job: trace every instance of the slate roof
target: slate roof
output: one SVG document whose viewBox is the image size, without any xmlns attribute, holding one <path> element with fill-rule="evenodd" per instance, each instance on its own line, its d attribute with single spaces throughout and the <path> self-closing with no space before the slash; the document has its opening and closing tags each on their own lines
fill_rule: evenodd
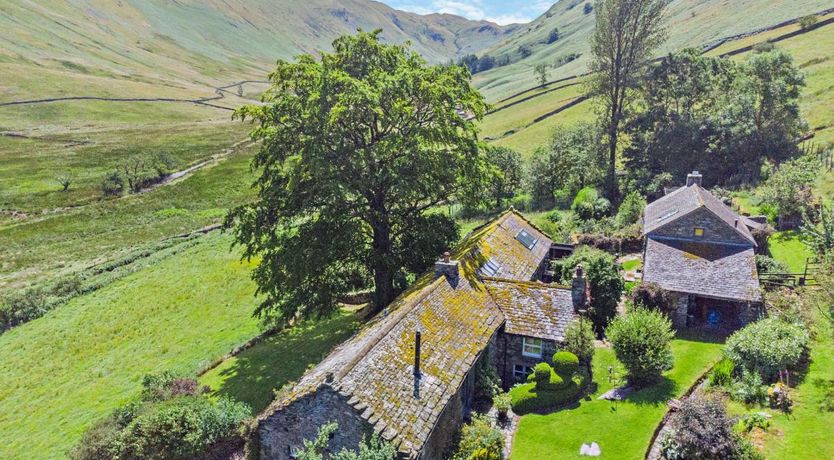
<svg viewBox="0 0 834 460">
<path fill-rule="evenodd" d="M 414 457 L 420 452 L 441 412 L 451 397 L 456 394 L 464 378 L 499 327 L 506 319 L 478 273 L 490 257 L 499 264 L 501 276 L 518 280 L 531 280 L 548 252 L 551 240 L 513 209 L 491 222 L 474 230 L 452 255 L 459 261 L 459 280 L 454 286 L 444 277 L 434 278 L 433 274 L 426 274 L 353 337 L 338 347 L 316 367 L 307 372 L 291 390 L 272 403 L 258 418 L 263 420 L 301 396 L 310 394 L 324 384 L 339 392 L 385 439 L 391 441 L 405 456 Z M 422 335 L 420 398 L 414 398 L 414 334 L 419 327 Z M 530 250 L 514 238 L 522 228 L 539 240 Z"/>
<path fill-rule="evenodd" d="M 736 220 L 741 221 L 741 217 L 734 212 L 720 200 L 697 184 L 682 187 L 669 193 L 649 204 L 645 207 L 643 219 L 643 234 L 646 235 L 704 206 L 745 238 L 755 245 L 755 239 L 746 225 L 736 225 Z"/>
<path fill-rule="evenodd" d="M 570 288 L 565 286 L 552 285 L 530 282 L 494 279 L 486 279 L 485 283 L 491 295 L 506 318 L 505 329 L 506 333 L 557 341 L 563 341 L 565 337 L 565 329 L 578 316 L 574 311 Z"/>
<path fill-rule="evenodd" d="M 649 237 L 646 244 L 643 282 L 653 282 L 668 290 L 728 300 L 759 302 L 761 298 L 753 248 L 694 241 Z"/>
</svg>

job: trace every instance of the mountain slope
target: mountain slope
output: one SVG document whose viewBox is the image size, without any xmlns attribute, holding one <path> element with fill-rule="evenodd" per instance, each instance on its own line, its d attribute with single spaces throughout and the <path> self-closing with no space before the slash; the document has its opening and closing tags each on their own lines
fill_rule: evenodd
<svg viewBox="0 0 834 460">
<path fill-rule="evenodd" d="M 142 84 L 160 86 L 167 92 L 205 92 L 205 85 L 213 86 L 245 78 L 262 79 L 277 58 L 288 58 L 299 53 L 328 49 L 333 38 L 342 34 L 382 28 L 385 41 L 399 43 L 411 41 L 415 49 L 432 62 L 444 62 L 493 44 L 516 30 L 518 26 L 502 26 L 484 21 L 472 21 L 449 15 L 418 15 L 393 9 L 381 3 L 369 0 L 252 0 L 245 2 L 230 2 L 223 0 L 124 0 L 117 2 L 102 0 L 70 0 L 63 2 L 40 0 L 14 0 L 0 3 L 0 86 L 0 101 L 32 96 L 52 96 L 56 87 L 70 92 L 76 85 L 86 93 L 126 91 L 130 94 L 143 93 Z"/>
<path fill-rule="evenodd" d="M 562 0 L 555 4 L 544 14 L 508 38 L 482 51 L 480 55 L 488 54 L 497 58 L 509 58 L 512 64 L 481 73 L 476 75 L 476 83 L 490 100 L 497 100 L 521 89 L 537 85 L 533 67 L 541 62 L 551 67 L 549 78 L 553 79 L 585 72 L 590 58 L 590 38 L 594 25 L 594 14 L 590 6 L 594 3 L 590 0 Z M 717 39 L 746 32 L 832 7 L 832 0 L 671 0 L 665 17 L 668 39 L 660 51 L 662 53 L 685 47 L 696 47 Z M 556 61 L 572 54 L 578 54 L 580 58 L 555 67 Z M 558 27 L 560 38 L 551 44 L 546 44 L 549 34 Z M 520 47 L 527 47 L 531 53 L 529 57 L 521 59 Z"/>
</svg>

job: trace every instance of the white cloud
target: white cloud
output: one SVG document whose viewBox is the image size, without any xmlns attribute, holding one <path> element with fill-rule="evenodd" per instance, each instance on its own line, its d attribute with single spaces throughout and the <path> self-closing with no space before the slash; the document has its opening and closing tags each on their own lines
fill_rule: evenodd
<svg viewBox="0 0 834 460">
<path fill-rule="evenodd" d="M 524 2 L 524 6 L 513 9 L 504 4 L 502 8 L 491 8 L 482 0 L 433 0 L 420 4 L 396 4 L 397 8 L 419 14 L 442 13 L 459 15 L 474 20 L 488 20 L 500 24 L 525 23 L 530 21 L 548 9 L 551 4 L 551 0 L 536 0 L 532 2 Z M 489 0 L 488 3 L 494 4 Z"/>
</svg>

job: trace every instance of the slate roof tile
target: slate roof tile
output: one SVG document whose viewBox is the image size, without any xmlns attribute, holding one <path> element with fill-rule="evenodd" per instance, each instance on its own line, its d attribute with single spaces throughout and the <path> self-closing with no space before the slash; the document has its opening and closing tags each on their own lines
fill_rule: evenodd
<svg viewBox="0 0 834 460">
<path fill-rule="evenodd" d="M 505 329 L 506 333 L 557 341 L 564 340 L 566 327 L 578 316 L 575 312 L 573 305 L 570 288 L 563 286 L 542 284 L 540 283 L 493 279 L 486 279 L 485 284 L 506 318 Z"/>
</svg>

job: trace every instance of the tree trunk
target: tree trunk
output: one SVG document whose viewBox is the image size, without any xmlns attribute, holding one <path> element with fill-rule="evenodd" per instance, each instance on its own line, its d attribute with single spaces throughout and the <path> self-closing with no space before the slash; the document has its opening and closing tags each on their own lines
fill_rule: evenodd
<svg viewBox="0 0 834 460">
<path fill-rule="evenodd" d="M 387 213 L 383 210 L 374 212 L 374 217 L 371 223 L 373 230 L 373 255 L 374 289 L 375 287 L 373 313 L 379 312 L 393 301 L 395 296 L 395 292 L 393 282 L 396 269 L 393 265 L 392 254 L 391 228 Z"/>
<path fill-rule="evenodd" d="M 605 184 L 605 195 L 612 204 L 612 209 L 616 208 L 619 193 L 616 175 L 616 159 L 619 125 L 619 118 L 617 112 L 617 108 L 616 103 L 612 105 L 611 117 L 609 121 L 608 134 L 608 165 Z"/>
</svg>

